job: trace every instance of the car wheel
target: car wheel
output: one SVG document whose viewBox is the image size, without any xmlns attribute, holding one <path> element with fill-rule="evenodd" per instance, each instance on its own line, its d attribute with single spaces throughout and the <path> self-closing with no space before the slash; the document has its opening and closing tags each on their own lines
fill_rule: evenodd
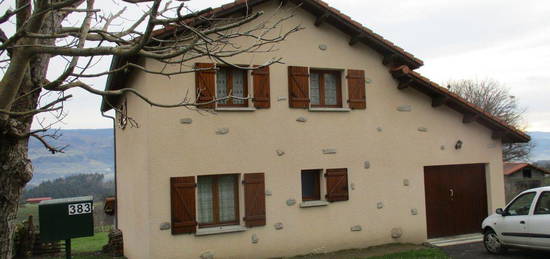
<svg viewBox="0 0 550 259">
<path fill-rule="evenodd" d="M 489 253 L 496 254 L 501 254 L 506 252 L 506 248 L 502 245 L 496 233 L 492 230 L 487 230 L 486 232 L 485 230 L 483 242 L 486 249 Z"/>
</svg>

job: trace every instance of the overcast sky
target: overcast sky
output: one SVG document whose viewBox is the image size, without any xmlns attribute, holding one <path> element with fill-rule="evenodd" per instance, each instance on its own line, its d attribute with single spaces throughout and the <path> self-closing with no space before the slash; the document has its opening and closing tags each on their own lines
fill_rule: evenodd
<svg viewBox="0 0 550 259">
<path fill-rule="evenodd" d="M 325 0 L 332 6 L 413 54 L 424 61 L 425 65 L 418 71 L 432 80 L 442 84 L 451 79 L 478 79 L 493 78 L 505 84 L 523 107 L 527 108 L 528 131 L 550 131 L 550 1 L 534 0 L 464 0 L 460 1 L 448 0 Z M 73 100 L 67 105 L 68 116 L 61 128 L 105 128 L 113 126 L 111 121 L 101 117 L 99 111 L 100 99 L 75 91 Z M 210 6 L 216 7 L 232 0 L 213 0 L 205 1 L 193 0 L 188 2 L 192 9 L 202 9 Z M 101 8 L 108 10 L 118 9 L 111 1 L 101 0 Z M 103 89 L 105 78 L 94 81 L 94 86 Z M 109 60 L 105 59 L 101 62 L 109 66 Z M 129 13 L 127 17 L 138 16 Z"/>
</svg>

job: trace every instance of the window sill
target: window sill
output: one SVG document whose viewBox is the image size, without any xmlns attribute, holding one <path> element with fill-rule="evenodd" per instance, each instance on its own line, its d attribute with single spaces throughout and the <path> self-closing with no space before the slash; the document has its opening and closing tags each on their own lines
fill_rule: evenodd
<svg viewBox="0 0 550 259">
<path fill-rule="evenodd" d="M 195 236 L 202 236 L 219 234 L 228 233 L 239 232 L 243 232 L 247 230 L 247 228 L 243 226 L 239 225 L 236 225 L 232 226 L 222 226 L 218 227 L 202 228 L 198 228 L 195 234 Z"/>
<path fill-rule="evenodd" d="M 307 201 L 300 203 L 300 208 L 304 208 L 315 207 L 325 206 L 329 205 L 329 202 L 325 201 L 318 200 L 320 201 Z"/>
<path fill-rule="evenodd" d="M 251 112 L 256 111 L 256 108 L 252 107 L 217 107 L 216 106 L 215 111 L 222 112 Z"/>
<path fill-rule="evenodd" d="M 349 112 L 352 110 L 349 108 L 328 108 L 316 107 L 314 108 L 310 107 L 309 110 L 311 112 Z"/>
</svg>

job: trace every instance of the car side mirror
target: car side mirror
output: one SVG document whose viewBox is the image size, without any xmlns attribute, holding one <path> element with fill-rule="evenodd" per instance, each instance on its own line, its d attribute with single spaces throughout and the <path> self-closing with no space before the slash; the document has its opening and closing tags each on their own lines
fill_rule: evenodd
<svg viewBox="0 0 550 259">
<path fill-rule="evenodd" d="M 499 209 L 496 209 L 496 214 L 504 216 L 506 216 L 506 215 L 505 211 L 501 208 L 497 208 Z"/>
</svg>

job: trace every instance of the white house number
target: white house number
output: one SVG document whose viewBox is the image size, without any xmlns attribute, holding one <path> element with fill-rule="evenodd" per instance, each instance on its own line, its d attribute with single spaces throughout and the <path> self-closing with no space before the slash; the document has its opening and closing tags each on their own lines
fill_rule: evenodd
<svg viewBox="0 0 550 259">
<path fill-rule="evenodd" d="M 92 213 L 92 203 L 78 203 L 74 204 L 69 204 L 68 207 L 68 211 L 69 215 L 75 215 Z"/>
</svg>

